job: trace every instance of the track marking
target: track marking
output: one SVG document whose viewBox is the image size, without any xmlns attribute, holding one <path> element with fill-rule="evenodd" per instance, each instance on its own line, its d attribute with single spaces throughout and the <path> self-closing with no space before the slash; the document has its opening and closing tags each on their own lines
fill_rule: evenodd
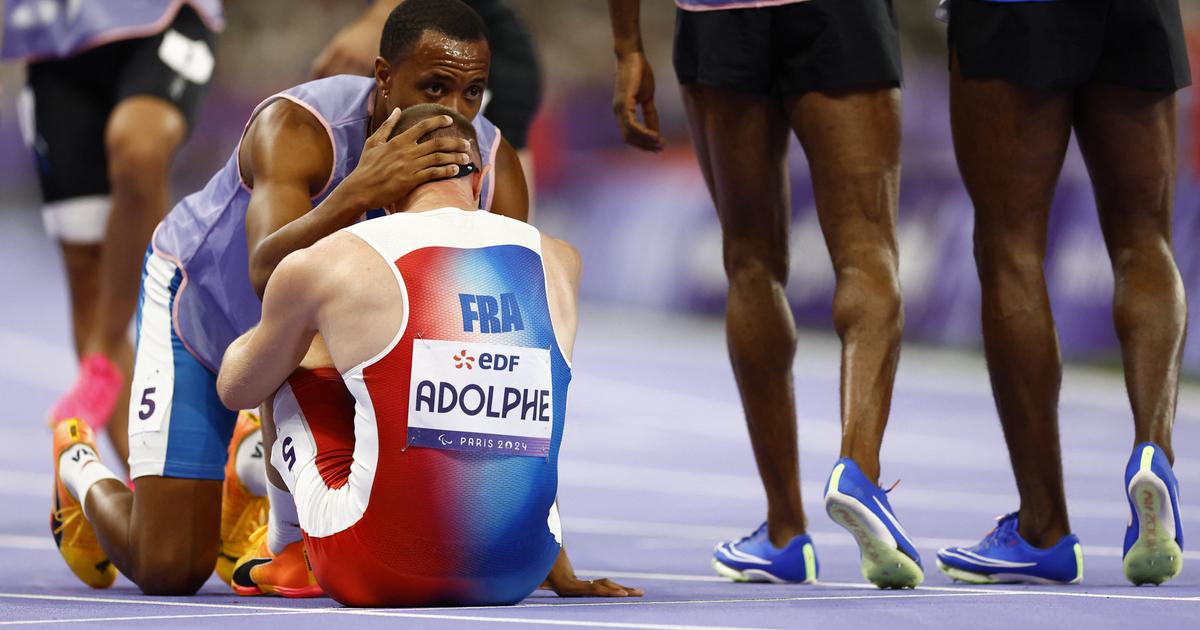
<svg viewBox="0 0 1200 630">
<path fill-rule="evenodd" d="M 1001 585 L 997 587 L 959 586 L 921 586 L 905 593 L 917 594 L 926 591 L 945 593 L 984 594 L 1014 596 L 1052 596 L 1153 601 L 1200 602 L 1200 596 L 1161 596 L 1076 592 L 1064 591 L 1018 590 Z M 579 575 L 604 576 L 619 579 L 637 579 L 675 581 L 729 581 L 718 577 L 701 575 L 656 573 L 600 571 L 577 569 Z M 828 588 L 839 588 L 869 590 L 880 590 L 873 585 L 864 583 L 817 581 L 814 586 Z M 859 596 L 841 596 L 848 599 L 859 599 Z M 754 599 L 727 601 L 760 601 Z M 904 595 L 897 594 L 892 597 L 903 597 Z M 1120 588 L 1136 588 L 1121 586 Z M 839 598 L 834 595 L 831 599 Z"/>
<path fill-rule="evenodd" d="M 0 599 L 21 599 L 47 601 L 67 601 L 89 603 L 105 603 L 131 605 L 153 605 L 173 607 L 186 607 L 220 609 L 272 611 L 289 610 L 301 610 L 319 612 L 337 611 L 341 609 L 332 607 L 297 609 L 290 609 L 279 606 L 267 606 L 251 604 L 227 604 L 174 600 L 137 599 L 129 598 L 104 597 L 69 595 L 51 595 L 41 594 L 0 592 Z"/>
<path fill-rule="evenodd" d="M 615 628 L 651 630 L 760 630 L 760 627 L 746 626 L 716 626 L 597 621 L 591 620 L 561 620 L 526 617 L 492 617 L 472 615 L 457 615 L 426 613 L 400 612 L 381 610 L 342 609 L 338 612 L 349 615 L 399 618 L 449 620 L 458 622 L 467 621 L 533 625 Z M 514 609 L 510 606 L 502 608 Z"/>
<path fill-rule="evenodd" d="M 0 534 L 0 548 L 20 549 L 44 551 L 52 551 L 56 549 L 53 540 L 50 535 L 40 536 L 18 535 L 10 535 Z"/>
<path fill-rule="evenodd" d="M 62 619 L 18 620 L 0 621 L 0 626 L 79 623 L 129 621 L 166 620 L 195 619 L 260 616 L 305 614 L 313 611 L 305 610 L 280 610 L 271 612 L 259 611 L 254 612 L 197 614 L 162 615 L 74 618 Z"/>
</svg>

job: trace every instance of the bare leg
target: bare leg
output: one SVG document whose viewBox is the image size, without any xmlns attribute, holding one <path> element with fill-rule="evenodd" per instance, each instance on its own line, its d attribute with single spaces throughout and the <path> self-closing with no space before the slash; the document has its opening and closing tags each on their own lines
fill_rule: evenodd
<svg viewBox="0 0 1200 630">
<path fill-rule="evenodd" d="M 1112 262 L 1115 279 L 1113 314 L 1122 349 L 1125 377 L 1135 422 L 1135 443 L 1155 442 L 1173 462 L 1171 439 L 1187 314 L 1183 284 L 1173 256 L 1171 236 L 1176 150 L 1176 99 L 1174 93 L 1152 93 L 1109 85 L 1083 87 L 1076 101 L 1075 129 L 1092 178 L 1104 236 Z"/>
<path fill-rule="evenodd" d="M 768 505 L 768 536 L 779 547 L 807 529 L 800 498 L 798 458 L 792 368 L 796 345 L 795 325 L 784 291 L 788 269 L 787 234 L 790 218 L 785 160 L 787 136 L 786 119 L 782 108 L 775 98 L 688 84 L 683 90 L 693 141 L 723 229 L 724 266 L 730 282 L 726 321 L 729 350 L 758 467 L 765 488 Z"/>
<path fill-rule="evenodd" d="M 1049 210 L 1069 139 L 1072 116 L 1072 97 L 1069 93 L 1031 91 L 1002 80 L 964 80 L 955 63 L 951 77 L 951 114 L 958 165 L 975 207 L 975 252 L 982 292 L 982 319 L 985 350 L 994 396 L 1008 448 L 1021 501 L 1019 516 L 1020 535 L 1037 547 L 1050 547 L 1070 531 L 1063 486 L 1057 410 L 1061 379 L 1061 360 L 1043 271 Z"/>
<path fill-rule="evenodd" d="M 196 592 L 212 573 L 219 548 L 221 492 L 222 481 L 198 480 L 144 476 L 137 479 L 136 494 L 117 481 L 109 480 L 98 482 L 86 495 L 86 511 L 103 549 L 118 569 L 138 585 L 144 593 L 152 595 L 187 595 Z"/>
<path fill-rule="evenodd" d="M 843 345 L 841 371 L 842 456 L 852 458 L 871 481 L 878 483 L 880 446 L 888 418 L 903 329 L 903 314 L 897 264 L 896 224 L 900 168 L 900 89 L 887 86 L 827 93 L 811 92 L 789 99 L 787 106 L 790 122 L 808 155 L 818 215 L 838 281 L 833 306 L 834 323 Z"/>
</svg>

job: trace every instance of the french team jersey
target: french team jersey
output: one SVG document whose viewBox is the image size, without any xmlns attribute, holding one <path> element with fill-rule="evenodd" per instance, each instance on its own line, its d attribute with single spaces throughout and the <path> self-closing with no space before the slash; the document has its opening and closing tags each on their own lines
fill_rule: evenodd
<svg viewBox="0 0 1200 630">
<path fill-rule="evenodd" d="M 210 30 L 218 32 L 223 29 L 224 21 L 221 0 L 7 0 L 5 11 L 2 57 L 6 59 L 23 59 L 27 61 L 67 57 L 107 43 L 156 35 L 165 30 L 185 3 L 195 9 Z"/>
<path fill-rule="evenodd" d="M 353 455 L 348 477 L 332 484 L 322 467 L 322 426 L 308 419 L 315 442 L 314 466 L 301 466 L 295 481 L 300 519 L 319 578 L 337 600 L 362 603 L 404 601 L 412 605 L 437 602 L 492 604 L 520 602 L 546 577 L 560 550 L 561 536 L 556 510 L 557 464 L 572 370 L 560 349 L 551 321 L 539 231 L 519 221 L 483 212 L 446 208 L 427 212 L 398 214 L 357 224 L 345 230 L 362 239 L 390 264 L 403 297 L 405 317 L 391 344 L 375 356 L 341 375 L 354 400 Z M 281 418 L 281 435 L 289 435 L 290 412 L 277 406 L 276 417 Z M 321 574 L 321 567 L 333 567 L 338 575 Z M 388 598 L 379 588 L 401 592 Z M 303 411 L 303 392 L 296 394 Z"/>
<path fill-rule="evenodd" d="M 239 150 L 236 146 L 226 163 L 201 190 L 182 199 L 159 225 L 151 242 L 156 253 L 181 267 L 184 279 L 175 298 L 174 326 L 188 351 L 215 372 L 229 344 L 261 319 L 261 303 L 250 282 L 245 220 L 251 190 L 241 179 L 238 158 Z M 367 135 L 374 92 L 373 78 L 339 75 L 302 84 L 263 100 L 251 116 L 276 99 L 287 99 L 309 110 L 323 125 L 333 146 L 333 165 L 325 186 L 311 201 L 315 208 L 356 167 Z M 494 156 L 500 141 L 500 131 L 481 115 L 474 119 L 482 165 L 493 166 L 485 176 L 480 203 L 488 210 L 493 192 Z"/>
<path fill-rule="evenodd" d="M 677 8 L 688 11 L 701 11 L 758 8 L 773 7 L 807 1 L 808 0 L 675 0 Z"/>
</svg>

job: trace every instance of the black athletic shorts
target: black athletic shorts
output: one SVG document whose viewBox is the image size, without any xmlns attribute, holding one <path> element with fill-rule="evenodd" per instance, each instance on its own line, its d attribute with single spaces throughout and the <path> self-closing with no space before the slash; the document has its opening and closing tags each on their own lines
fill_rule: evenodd
<svg viewBox="0 0 1200 630">
<path fill-rule="evenodd" d="M 948 36 L 951 54 L 956 54 L 962 75 L 969 79 L 1004 79 L 1022 86 L 1041 90 L 1069 90 L 1088 83 L 1104 83 L 1151 91 L 1173 91 L 1190 85 L 1190 71 L 1178 0 L 1055 0 L 1048 2 L 992 2 L 981 0 L 951 0 Z"/>
<path fill-rule="evenodd" d="M 489 83 L 490 98 L 483 112 L 486 117 L 501 130 L 503 136 L 517 150 L 527 147 L 530 126 L 539 108 L 542 95 L 542 84 L 539 64 L 531 36 L 526 26 L 510 6 L 502 0 L 465 0 L 481 16 L 489 31 L 492 56 Z"/>
<path fill-rule="evenodd" d="M 877 84 L 899 85 L 902 78 L 898 32 L 891 0 L 810 0 L 775 7 L 696 11 L 677 10 L 674 56 L 676 74 L 681 84 L 697 84 L 767 95 L 799 94 L 807 91 Z"/>
<path fill-rule="evenodd" d="M 84 196 L 109 194 L 109 188 L 105 136 L 105 129 L 110 115 L 118 103 L 129 97 L 143 95 L 156 96 L 173 103 L 192 126 L 210 84 L 215 37 L 192 8 L 184 5 L 168 28 L 152 37 L 119 41 L 90 49 L 72 57 L 30 63 L 27 70 L 27 84 L 33 99 L 32 112 L 34 136 L 33 149 L 44 199 L 46 203 Z"/>
</svg>

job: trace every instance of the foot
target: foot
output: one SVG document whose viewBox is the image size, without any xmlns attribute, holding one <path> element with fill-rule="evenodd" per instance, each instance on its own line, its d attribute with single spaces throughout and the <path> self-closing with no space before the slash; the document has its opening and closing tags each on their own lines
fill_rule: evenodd
<svg viewBox="0 0 1200 630">
<path fill-rule="evenodd" d="M 78 449 L 74 456 L 93 458 L 96 451 L 94 436 L 88 425 L 77 419 L 71 418 L 58 423 L 54 428 L 53 450 L 55 466 L 55 485 L 50 525 L 58 550 L 73 573 L 86 584 L 94 588 L 108 588 L 114 583 L 117 571 L 101 548 L 91 525 L 84 515 L 80 501 L 73 497 L 63 482 L 59 473 L 59 459 L 68 449 Z"/>
<path fill-rule="evenodd" d="M 268 497 L 253 495 L 237 476 L 236 455 L 241 442 L 259 430 L 262 424 L 256 414 L 244 411 L 239 414 L 229 448 L 222 493 L 221 543 L 216 565 L 216 573 L 226 584 L 230 584 L 235 565 L 242 556 L 258 547 L 250 538 L 255 531 L 267 523 Z"/>
<path fill-rule="evenodd" d="M 267 543 L 268 528 L 264 526 L 252 535 L 253 550 L 239 559 L 233 570 L 231 586 L 239 596 L 254 596 L 276 594 L 290 598 L 323 597 L 324 591 L 316 581 L 307 557 L 303 540 L 290 543 L 280 554 L 272 554 Z"/>
<path fill-rule="evenodd" d="M 1082 551 L 1078 538 L 1073 534 L 1065 536 L 1049 549 L 1037 549 L 1019 535 L 1017 512 L 999 518 L 997 526 L 979 543 L 972 547 L 951 547 L 938 550 L 938 569 L 955 580 L 976 584 L 1009 583 L 1077 584 L 1082 581 L 1083 573 Z"/>
<path fill-rule="evenodd" d="M 712 564 L 717 573 L 732 580 L 742 582 L 816 583 L 819 567 L 811 537 L 805 534 L 793 537 L 784 548 L 775 547 L 768 537 L 767 524 L 763 523 L 754 533 L 739 540 L 717 544 L 714 550 Z"/>
<path fill-rule="evenodd" d="M 825 491 L 825 509 L 833 520 L 851 533 L 860 548 L 860 569 L 865 579 L 881 588 L 915 588 L 923 581 L 924 573 L 919 555 L 907 534 L 894 515 L 885 491 L 869 481 L 851 458 L 842 458 L 835 465 Z"/>
<path fill-rule="evenodd" d="M 1183 562 L 1183 539 L 1178 497 L 1178 485 L 1171 466 L 1161 448 L 1149 442 L 1137 445 L 1128 463 L 1125 475 L 1126 489 L 1131 511 L 1131 519 L 1126 532 L 1123 557 L 1124 575 L 1135 585 L 1165 583 L 1180 573 Z"/>
<path fill-rule="evenodd" d="M 104 354 L 94 353 L 86 356 L 81 360 L 77 377 L 71 387 L 58 401 L 50 412 L 50 422 L 52 426 L 59 421 L 71 418 L 81 419 L 92 428 L 101 429 L 107 424 L 115 408 L 118 397 L 122 393 L 124 379 L 120 370 Z"/>
</svg>

